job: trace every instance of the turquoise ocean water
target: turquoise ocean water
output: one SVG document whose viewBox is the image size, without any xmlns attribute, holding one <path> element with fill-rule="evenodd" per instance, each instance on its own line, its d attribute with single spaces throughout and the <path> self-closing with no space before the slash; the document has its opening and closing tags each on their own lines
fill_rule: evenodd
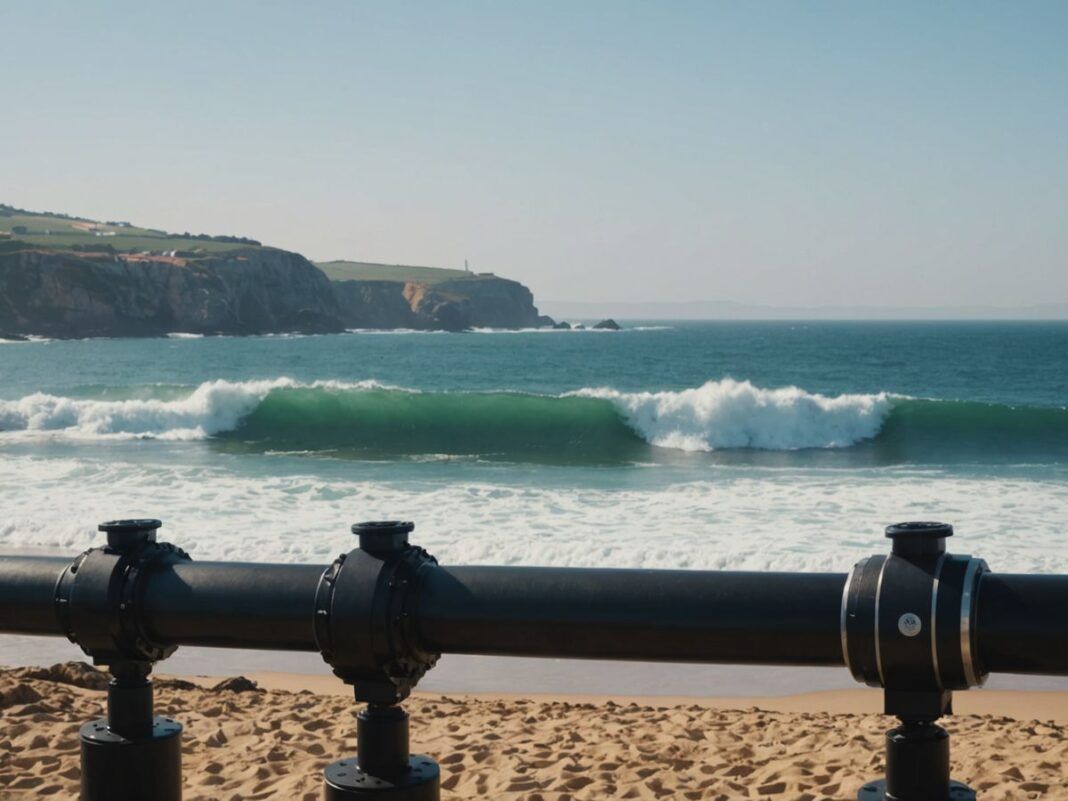
<svg viewBox="0 0 1068 801">
<path fill-rule="evenodd" d="M 1068 510 L 1068 323 L 687 323 L 650 321 L 616 332 L 354 333 L 335 335 L 0 343 L 0 546 L 73 550 L 87 546 L 97 521 L 128 515 L 160 517 L 195 558 L 322 562 L 351 546 L 351 521 L 401 517 L 417 522 L 416 539 L 444 561 L 756 569 L 844 569 L 860 555 L 883 549 L 881 527 L 901 519 L 942 518 L 958 526 L 954 551 L 981 553 L 995 570 L 1068 570 L 1063 528 Z"/>
</svg>

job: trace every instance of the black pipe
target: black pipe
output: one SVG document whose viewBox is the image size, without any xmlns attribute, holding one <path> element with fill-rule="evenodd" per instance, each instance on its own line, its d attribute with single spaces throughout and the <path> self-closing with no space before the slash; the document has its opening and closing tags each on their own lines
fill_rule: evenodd
<svg viewBox="0 0 1068 801">
<path fill-rule="evenodd" d="M 976 626 L 978 631 L 979 659 L 986 669 L 998 672 L 1051 675 L 1068 675 L 1068 576 L 1003 574 L 991 573 L 983 576 L 980 586 Z"/>
<path fill-rule="evenodd" d="M 0 558 L 0 631 L 11 633 L 61 636 L 65 633 L 56 616 L 56 585 L 60 575 L 71 563 L 71 557 L 7 556 Z"/>
<path fill-rule="evenodd" d="M 505 567 L 431 567 L 426 570 L 416 602 L 414 630 L 425 650 L 453 653 L 792 665 L 841 665 L 840 614 L 844 575 Z M 317 651 L 312 622 L 316 589 L 323 566 L 204 562 L 180 562 L 161 566 L 145 578 L 142 612 L 145 629 L 168 644 L 308 651 Z M 1068 576 L 988 574 L 982 577 L 975 625 L 979 659 L 986 671 L 1068 676 Z M 55 587 L 60 574 L 73 561 L 69 557 L 0 556 L 0 632 L 61 636 L 66 633 L 55 614 Z"/>
<path fill-rule="evenodd" d="M 163 642 L 175 644 L 276 650 L 317 651 L 313 624 L 315 592 L 324 569 L 320 566 L 247 563 L 183 562 L 158 571 L 146 583 L 143 606 L 148 629 Z"/>
<path fill-rule="evenodd" d="M 839 621 L 844 575 L 686 571 L 467 566 L 427 570 L 414 617 L 422 646 L 434 652 L 608 659 L 802 665 L 843 665 Z"/>
</svg>

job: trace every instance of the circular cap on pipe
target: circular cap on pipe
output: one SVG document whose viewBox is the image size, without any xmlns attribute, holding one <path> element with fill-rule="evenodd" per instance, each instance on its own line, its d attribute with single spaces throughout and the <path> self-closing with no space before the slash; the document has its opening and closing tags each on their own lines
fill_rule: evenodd
<svg viewBox="0 0 1068 801">
<path fill-rule="evenodd" d="M 414 530 L 414 523 L 407 521 L 369 521 L 355 524 L 351 527 L 352 532 L 358 536 L 360 549 L 372 554 L 396 552 L 408 546 L 408 534 Z"/>
<path fill-rule="evenodd" d="M 953 534 L 953 525 L 937 522 L 915 521 L 895 524 L 886 528 L 885 535 L 892 540 L 892 553 L 900 555 L 927 555 L 944 553 L 946 548 L 945 539 Z"/>
<path fill-rule="evenodd" d="M 120 550 L 144 543 L 156 541 L 156 530 L 161 527 L 162 523 L 159 519 L 124 519 L 108 521 L 100 524 L 98 530 L 107 534 L 108 547 Z"/>
</svg>

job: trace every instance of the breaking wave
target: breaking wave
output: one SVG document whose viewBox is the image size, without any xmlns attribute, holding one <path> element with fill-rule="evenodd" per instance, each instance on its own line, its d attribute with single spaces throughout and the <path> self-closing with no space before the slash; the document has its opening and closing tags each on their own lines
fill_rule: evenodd
<svg viewBox="0 0 1068 801">
<path fill-rule="evenodd" d="M 194 388 L 114 388 L 96 391 L 93 397 L 73 397 L 36 393 L 14 400 L 0 400 L 1 436 L 210 440 L 268 450 L 336 451 L 378 458 L 420 454 L 445 454 L 508 458 L 547 458 L 557 461 L 611 461 L 653 459 L 667 452 L 735 452 L 856 451 L 875 454 L 879 462 L 929 461 L 933 459 L 1068 456 L 1068 409 L 1024 408 L 969 402 L 914 399 L 886 393 L 819 395 L 794 387 L 764 389 L 746 381 L 726 379 L 679 391 L 625 392 L 609 388 L 585 388 L 558 396 L 513 392 L 425 392 L 384 385 L 374 381 L 301 383 L 288 378 L 241 382 L 211 381 Z"/>
</svg>

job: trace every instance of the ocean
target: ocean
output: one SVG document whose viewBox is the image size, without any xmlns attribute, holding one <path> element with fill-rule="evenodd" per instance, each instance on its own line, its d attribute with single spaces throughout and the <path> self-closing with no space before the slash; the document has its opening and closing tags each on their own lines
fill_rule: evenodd
<svg viewBox="0 0 1068 801">
<path fill-rule="evenodd" d="M 96 523 L 121 516 L 160 517 L 167 537 L 198 558 L 324 563 L 355 544 L 348 525 L 364 519 L 404 518 L 417 523 L 413 539 L 445 562 L 776 570 L 845 570 L 860 556 L 886 549 L 882 528 L 901 519 L 939 519 L 957 526 L 951 550 L 982 555 L 996 571 L 1068 571 L 1063 531 L 1068 511 L 1068 323 L 627 322 L 625 331 L 478 331 L 470 333 L 356 332 L 341 335 L 45 341 L 0 344 L 0 547 L 76 551 L 94 543 Z"/>
</svg>

